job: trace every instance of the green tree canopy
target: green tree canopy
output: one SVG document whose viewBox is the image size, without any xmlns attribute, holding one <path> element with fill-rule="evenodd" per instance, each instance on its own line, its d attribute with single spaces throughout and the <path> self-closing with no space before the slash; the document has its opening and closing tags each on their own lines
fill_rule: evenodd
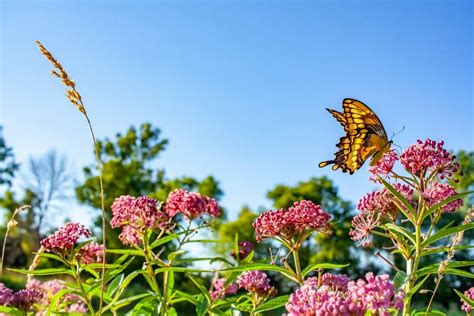
<svg viewBox="0 0 474 316">
<path fill-rule="evenodd" d="M 132 126 L 124 134 L 118 133 L 115 138 L 98 141 L 99 152 L 103 168 L 104 191 L 106 211 L 110 219 L 110 208 L 115 198 L 121 195 L 130 195 L 135 196 L 148 195 L 164 202 L 168 193 L 177 188 L 182 188 L 199 192 L 218 199 L 222 196 L 222 192 L 217 181 L 211 175 L 201 180 L 186 176 L 174 179 L 167 178 L 165 170 L 156 167 L 156 161 L 159 156 L 166 148 L 169 142 L 161 136 L 161 130 L 146 122 L 137 129 Z M 85 177 L 85 181 L 76 187 L 76 195 L 80 203 L 96 208 L 100 208 L 99 181 L 95 166 L 88 166 L 83 169 Z M 111 247 L 118 246 L 117 232 L 112 231 L 108 226 L 109 243 Z M 97 218 L 96 225 L 100 228 L 100 218 Z"/>
</svg>

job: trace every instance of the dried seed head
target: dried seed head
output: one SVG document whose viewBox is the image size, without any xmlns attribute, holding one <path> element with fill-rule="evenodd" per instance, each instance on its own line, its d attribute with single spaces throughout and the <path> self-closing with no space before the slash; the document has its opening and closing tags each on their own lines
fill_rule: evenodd
<svg viewBox="0 0 474 316">
<path fill-rule="evenodd" d="M 54 76 L 61 79 L 62 83 L 66 86 L 71 88 L 66 91 L 66 95 L 69 101 L 82 113 L 87 117 L 87 113 L 82 101 L 81 95 L 79 93 L 75 88 L 75 83 L 69 76 L 63 67 L 48 50 L 44 47 L 40 41 L 36 41 L 36 44 L 39 48 L 41 53 L 47 60 L 51 62 L 55 69 L 51 70 L 50 73 Z"/>
</svg>

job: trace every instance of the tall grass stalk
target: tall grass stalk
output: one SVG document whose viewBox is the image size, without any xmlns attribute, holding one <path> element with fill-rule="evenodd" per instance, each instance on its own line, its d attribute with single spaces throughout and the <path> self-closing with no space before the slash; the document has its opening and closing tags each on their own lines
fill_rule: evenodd
<svg viewBox="0 0 474 316">
<path fill-rule="evenodd" d="M 62 66 L 54 57 L 42 44 L 40 41 L 36 41 L 36 44 L 39 48 L 43 56 L 56 68 L 50 71 L 52 75 L 60 79 L 65 86 L 68 87 L 66 91 L 66 96 L 71 103 L 83 114 L 86 119 L 93 142 L 94 146 L 99 179 L 102 222 L 102 235 L 104 250 L 104 254 L 102 260 L 101 283 L 100 300 L 98 314 L 101 315 L 102 313 L 103 299 L 105 283 L 105 271 L 106 235 L 105 212 L 104 190 L 103 186 L 102 167 L 100 159 L 99 149 L 93 129 L 92 124 L 84 105 L 81 95 L 76 89 L 75 83 L 69 76 Z"/>
</svg>

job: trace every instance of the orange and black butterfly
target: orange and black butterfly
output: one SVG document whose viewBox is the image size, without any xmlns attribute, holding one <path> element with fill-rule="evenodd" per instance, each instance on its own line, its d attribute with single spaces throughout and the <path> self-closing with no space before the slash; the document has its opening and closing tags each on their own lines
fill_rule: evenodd
<svg viewBox="0 0 474 316">
<path fill-rule="evenodd" d="M 343 113 L 331 109 L 327 109 L 344 128 L 346 135 L 340 138 L 340 142 L 336 145 L 339 149 L 335 154 L 334 160 L 323 161 L 319 165 L 321 168 L 333 163 L 332 169 L 336 170 L 340 168 L 344 172 L 348 172 L 352 174 L 362 166 L 369 157 L 372 157 L 370 165 L 375 165 L 380 159 L 385 152 L 389 151 L 392 141 L 388 140 L 386 132 L 380 120 L 374 112 L 366 105 L 360 101 L 348 98 L 343 100 Z"/>
</svg>

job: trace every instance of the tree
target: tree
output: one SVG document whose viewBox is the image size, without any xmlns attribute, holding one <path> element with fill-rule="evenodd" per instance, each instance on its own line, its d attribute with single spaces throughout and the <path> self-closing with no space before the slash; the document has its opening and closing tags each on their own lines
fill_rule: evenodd
<svg viewBox="0 0 474 316">
<path fill-rule="evenodd" d="M 11 186 L 15 173 L 19 169 L 19 165 L 20 164 L 16 163 L 12 148 L 7 146 L 2 132 L 3 128 L 0 124 L 0 185 L 4 185 Z"/>
<path fill-rule="evenodd" d="M 107 139 L 98 142 L 100 157 L 103 167 L 104 193 L 106 210 L 110 220 L 110 208 L 115 198 L 121 195 L 128 195 L 137 196 L 146 195 L 156 198 L 161 201 L 165 200 L 168 193 L 177 188 L 184 188 L 188 190 L 198 191 L 203 194 L 218 198 L 223 194 L 217 182 L 212 176 L 207 177 L 200 181 L 191 177 L 185 176 L 174 179 L 167 178 L 165 170 L 156 168 L 156 161 L 159 156 L 166 148 L 169 142 L 161 136 L 161 130 L 147 123 L 141 125 L 138 130 L 132 125 L 125 134 L 118 133 L 114 140 Z M 100 208 L 99 181 L 95 168 L 92 166 L 83 168 L 85 178 L 84 182 L 76 187 L 76 195 L 80 203 L 96 208 Z M 108 242 L 112 249 L 120 245 L 117 237 L 117 233 L 107 226 Z M 100 217 L 97 222 L 99 228 Z"/>
</svg>

